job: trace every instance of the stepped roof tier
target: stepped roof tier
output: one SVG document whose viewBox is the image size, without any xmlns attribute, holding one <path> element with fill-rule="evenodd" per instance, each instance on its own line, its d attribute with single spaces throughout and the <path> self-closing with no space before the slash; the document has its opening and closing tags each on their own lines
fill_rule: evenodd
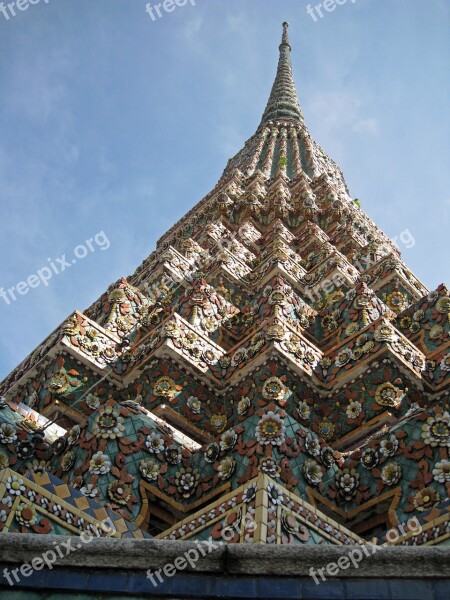
<svg viewBox="0 0 450 600">
<path fill-rule="evenodd" d="M 0 384 L 0 528 L 3 532 L 76 534 L 97 528 L 100 536 L 105 518 L 117 537 L 153 537 L 172 540 L 222 540 L 230 543 L 299 544 L 352 544 L 366 540 L 403 545 L 450 544 L 450 415 L 448 401 L 450 386 L 450 296 L 444 284 L 430 293 L 402 261 L 399 250 L 352 200 L 340 169 L 312 138 L 305 125 L 292 75 L 291 47 L 285 22 L 275 83 L 258 130 L 226 167 L 216 187 L 158 241 L 157 248 L 132 275 L 115 283 L 84 313 L 76 311 Z"/>
</svg>

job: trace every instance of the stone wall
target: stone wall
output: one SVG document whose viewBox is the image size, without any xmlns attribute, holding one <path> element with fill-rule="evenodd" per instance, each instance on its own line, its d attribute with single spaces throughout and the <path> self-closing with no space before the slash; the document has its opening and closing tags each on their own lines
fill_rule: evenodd
<svg viewBox="0 0 450 600">
<path fill-rule="evenodd" d="M 229 545 L 201 546 L 197 543 L 126 539 L 96 539 L 85 545 L 73 537 L 5 534 L 0 537 L 0 600 L 51 600 L 124 598 L 131 600 L 145 597 L 178 599 L 185 598 L 205 599 L 220 598 L 295 599 L 402 600 L 447 600 L 450 596 L 450 547 L 402 547 L 382 548 L 371 554 L 372 550 L 358 546 L 311 546 Z M 51 569 L 46 567 L 35 570 L 25 567 L 15 573 L 21 582 L 15 582 L 13 570 L 33 562 L 38 568 L 46 558 L 49 562 L 58 554 Z M 322 567 L 326 581 L 321 581 L 318 572 Z M 311 575 L 311 568 L 315 569 L 317 585 Z M 5 573 L 16 585 L 9 586 Z M 152 573 L 155 586 L 146 574 Z M 351 554 L 357 567 L 352 564 Z"/>
</svg>

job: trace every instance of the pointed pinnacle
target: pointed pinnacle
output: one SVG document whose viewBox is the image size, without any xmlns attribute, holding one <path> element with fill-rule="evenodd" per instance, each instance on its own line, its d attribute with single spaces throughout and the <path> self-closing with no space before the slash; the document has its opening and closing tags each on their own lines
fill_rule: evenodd
<svg viewBox="0 0 450 600">
<path fill-rule="evenodd" d="M 262 119 L 261 124 L 267 123 L 269 121 L 279 119 L 291 119 L 299 122 L 303 122 L 303 118 L 292 73 L 291 54 L 291 46 L 289 40 L 288 32 L 289 24 L 285 21 L 283 24 L 283 32 L 281 45 L 279 46 L 280 54 L 276 77 L 272 89 L 269 100 Z"/>
<path fill-rule="evenodd" d="M 289 24 L 288 22 L 284 22 L 283 25 L 283 30 L 282 43 L 280 47 L 284 45 L 288 45 L 291 50 L 291 46 L 289 41 L 288 32 Z"/>
</svg>

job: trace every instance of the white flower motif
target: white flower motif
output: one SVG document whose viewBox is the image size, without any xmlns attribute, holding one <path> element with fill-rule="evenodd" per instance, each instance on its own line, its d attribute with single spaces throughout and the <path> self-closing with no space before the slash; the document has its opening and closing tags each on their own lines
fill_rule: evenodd
<svg viewBox="0 0 450 600">
<path fill-rule="evenodd" d="M 347 407 L 346 412 L 347 417 L 350 419 L 354 419 L 358 417 L 361 413 L 362 412 L 362 408 L 361 403 L 355 400 L 356 401 L 351 401 Z"/>
<path fill-rule="evenodd" d="M 345 500 L 349 502 L 356 494 L 358 489 L 360 477 L 358 473 L 355 469 L 351 469 L 345 468 L 337 471 L 336 476 L 336 482 L 339 492 Z"/>
<path fill-rule="evenodd" d="M 400 480 L 402 472 L 401 467 L 398 463 L 394 462 L 386 464 L 383 468 L 381 472 L 381 478 L 385 484 L 391 486 L 396 484 Z"/>
<path fill-rule="evenodd" d="M 443 458 L 440 462 L 436 463 L 435 467 L 432 472 L 434 479 L 440 483 L 446 483 L 450 482 L 450 461 Z"/>
<path fill-rule="evenodd" d="M 269 500 L 273 505 L 280 505 L 283 501 L 283 496 L 281 490 L 275 485 L 271 483 L 270 482 L 267 489 Z"/>
<path fill-rule="evenodd" d="M 90 462 L 89 471 L 95 474 L 107 474 L 110 470 L 111 466 L 111 462 L 109 457 L 102 452 L 100 451 L 94 454 Z"/>
<path fill-rule="evenodd" d="M 308 433 L 306 438 L 305 441 L 305 446 L 306 450 L 310 455 L 315 456 L 319 456 L 321 452 L 320 444 L 317 438 L 315 437 L 310 433 Z"/>
<path fill-rule="evenodd" d="M 35 459 L 33 461 L 27 464 L 27 466 L 28 470 L 34 473 L 38 473 L 42 474 L 51 471 L 51 466 L 49 462 L 47 461 Z"/>
<path fill-rule="evenodd" d="M 98 397 L 92 394 L 89 394 L 86 398 L 86 402 L 87 406 L 93 410 L 94 410 L 98 409 L 100 405 L 100 401 Z"/>
<path fill-rule="evenodd" d="M 222 451 L 227 451 L 233 449 L 236 443 L 237 439 L 237 435 L 235 431 L 231 429 L 222 434 L 220 442 L 220 447 Z"/>
<path fill-rule="evenodd" d="M 342 349 L 337 355 L 335 359 L 335 363 L 337 367 L 341 367 L 348 363 L 351 360 L 352 356 L 352 351 L 349 349 Z"/>
<path fill-rule="evenodd" d="M 99 493 L 99 490 L 92 484 L 88 484 L 85 486 L 83 486 L 80 490 L 81 493 L 86 496 L 91 498 L 95 498 Z"/>
<path fill-rule="evenodd" d="M 236 366 L 247 359 L 247 349 L 245 348 L 239 348 L 234 354 L 231 359 L 231 364 L 232 366 Z"/>
<path fill-rule="evenodd" d="M 150 453 L 159 454 L 157 453 L 163 452 L 165 443 L 160 433 L 153 432 L 152 434 L 148 435 L 145 444 L 147 448 Z"/>
<path fill-rule="evenodd" d="M 12 506 L 12 501 L 13 497 L 8 495 L 9 496 L 5 496 L 1 501 L 1 503 L 9 508 L 13 507 Z"/>
<path fill-rule="evenodd" d="M 24 480 L 14 475 L 9 477 L 8 477 L 6 485 L 7 490 L 11 495 L 15 496 L 19 496 L 25 492 Z"/>
<path fill-rule="evenodd" d="M 235 470 L 236 466 L 236 462 L 230 457 L 225 457 L 220 463 L 218 469 L 218 477 L 223 480 L 229 479 Z"/>
<path fill-rule="evenodd" d="M 363 467 L 367 469 L 371 469 L 378 465 L 379 459 L 378 452 L 369 446 L 368 448 L 364 449 L 361 455 L 361 463 Z"/>
<path fill-rule="evenodd" d="M 395 455 L 399 447 L 399 442 L 395 435 L 391 434 L 389 438 L 381 441 L 380 446 L 380 453 L 386 457 L 390 457 Z"/>
<path fill-rule="evenodd" d="M 196 397 L 194 396 L 190 396 L 187 401 L 187 405 L 191 412 L 195 414 L 199 414 L 201 411 L 201 404 L 200 400 Z"/>
<path fill-rule="evenodd" d="M 309 405 L 304 401 L 299 401 L 297 407 L 300 418 L 307 420 L 310 416 L 311 412 Z"/>
<path fill-rule="evenodd" d="M 109 405 L 104 405 L 99 409 L 98 414 L 93 427 L 93 432 L 95 436 L 105 439 L 115 439 L 119 437 L 123 437 L 125 431 L 125 427 L 123 424 L 123 418 L 119 413 L 119 412 Z"/>
<path fill-rule="evenodd" d="M 155 481 L 158 477 L 160 469 L 159 464 L 154 458 L 150 457 L 145 459 L 141 460 L 139 468 L 142 475 L 146 480 L 151 481 Z"/>
<path fill-rule="evenodd" d="M 323 473 L 321 468 L 319 464 L 313 459 L 307 459 L 303 466 L 303 473 L 306 480 L 309 484 L 314 486 L 318 485 L 321 481 L 323 477 Z"/>
<path fill-rule="evenodd" d="M 256 497 L 257 487 L 256 483 L 253 483 L 249 485 L 249 487 L 245 490 L 244 491 L 242 496 L 242 500 L 244 503 L 248 503 L 252 501 Z"/>
<path fill-rule="evenodd" d="M 440 369 L 447 372 L 450 371 L 450 353 L 447 353 L 442 359 L 440 363 Z"/>
<path fill-rule="evenodd" d="M 238 415 L 242 416 L 245 415 L 250 407 L 251 403 L 250 399 L 247 397 L 242 397 L 237 406 L 237 409 Z"/>
<path fill-rule="evenodd" d="M 182 454 L 177 446 L 173 445 L 166 447 L 165 453 L 165 457 L 168 463 L 171 464 L 176 465 L 180 463 L 182 458 Z"/>
<path fill-rule="evenodd" d="M 42 507 L 47 510 L 50 501 L 45 497 L 41 497 L 43 498 L 40 498 L 39 502 Z"/>
<path fill-rule="evenodd" d="M 446 411 L 440 415 L 439 413 L 434 416 L 430 416 L 427 420 L 426 424 L 422 425 L 422 436 L 425 442 L 433 447 L 441 446 L 442 447 L 446 446 L 450 448 L 450 414 Z"/>
<path fill-rule="evenodd" d="M 267 445 L 271 444 L 279 446 L 283 444 L 285 439 L 285 427 L 282 419 L 272 411 L 270 411 L 262 417 L 258 423 L 255 432 L 258 442 L 263 445 Z"/>
<path fill-rule="evenodd" d="M 0 442 L 6 445 L 13 443 L 17 439 L 16 430 L 14 426 L 9 423 L 2 423 L 0 426 Z"/>
</svg>

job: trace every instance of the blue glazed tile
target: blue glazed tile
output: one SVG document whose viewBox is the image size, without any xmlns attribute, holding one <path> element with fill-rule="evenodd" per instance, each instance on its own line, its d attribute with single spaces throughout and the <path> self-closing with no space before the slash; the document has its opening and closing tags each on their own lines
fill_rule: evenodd
<svg viewBox="0 0 450 600">
<path fill-rule="evenodd" d="M 128 580 L 128 591 L 131 593 L 147 594 L 156 593 L 157 587 L 153 586 L 150 580 L 143 574 L 139 573 L 138 575 L 134 574 L 130 574 Z"/>
<path fill-rule="evenodd" d="M 255 579 L 246 577 L 238 578 L 228 578 L 222 577 L 214 579 L 214 595 L 220 598 L 254 598 L 259 597 L 257 594 L 257 584 Z"/>
<path fill-rule="evenodd" d="M 379 600 L 390 599 L 390 590 L 387 582 L 378 580 L 351 580 L 345 582 L 346 594 L 347 600 Z"/>
<path fill-rule="evenodd" d="M 90 516 L 95 519 L 95 517 L 94 510 L 91 508 L 85 508 L 87 509 L 83 509 L 83 513 L 84 513 Z"/>
<path fill-rule="evenodd" d="M 191 598 L 196 598 L 201 597 L 204 595 L 212 595 L 213 585 L 213 576 L 175 575 L 171 580 L 171 590 L 174 595 L 178 594 L 182 597 Z M 158 591 L 159 593 L 159 586 Z"/>
<path fill-rule="evenodd" d="M 45 586 L 50 589 L 75 590 L 82 590 L 87 589 L 89 577 L 88 573 L 84 573 L 79 571 L 65 570 L 50 570 L 47 575 Z"/>
<path fill-rule="evenodd" d="M 332 580 L 323 582 L 316 584 L 311 578 L 303 582 L 303 596 L 300 596 L 305 600 L 346 600 L 344 584 L 342 581 Z"/>
<path fill-rule="evenodd" d="M 0 564 L 0 587 L 4 587 L 7 589 L 13 590 L 15 586 L 29 587 L 34 588 L 45 587 L 47 571 L 33 571 L 29 577 L 23 577 L 19 570 L 16 574 L 19 581 L 19 583 L 12 572 L 20 566 L 16 564 L 12 565 Z M 3 574 L 5 569 L 7 569 L 7 574 L 10 581 L 14 583 L 12 587 L 8 580 Z"/>
<path fill-rule="evenodd" d="M 391 592 L 391 596 L 393 600 L 435 600 L 434 591 L 434 586 L 432 581 L 414 580 L 409 580 L 400 580 L 390 581 L 389 584 Z M 444 600 L 447 600 L 450 596 L 449 592 Z"/>
<path fill-rule="evenodd" d="M 301 593 L 302 585 L 300 581 L 295 579 L 285 579 L 279 578 L 269 579 L 264 578 L 257 581 L 258 596 L 255 596 L 262 600 L 276 598 L 286 600 L 295 600 L 301 597 Z"/>
<path fill-rule="evenodd" d="M 440 580 L 434 582 L 435 600 L 448 600 L 450 597 L 450 579 L 446 580 Z"/>
<path fill-rule="evenodd" d="M 84 589 L 88 589 L 91 591 L 127 591 L 128 583 L 128 575 L 124 574 L 109 573 L 103 572 L 99 572 L 97 573 L 89 573 L 88 578 L 87 587 Z"/>
<path fill-rule="evenodd" d="M 153 585 L 152 580 L 147 577 L 145 573 L 140 573 L 138 574 L 130 574 L 128 581 L 128 593 L 135 593 L 150 595 L 156 595 L 162 597 L 171 595 L 172 583 L 170 579 L 164 578 L 162 583 L 160 582 L 158 577 L 154 575 L 154 580 L 157 585 Z"/>
<path fill-rule="evenodd" d="M 21 578 L 21 584 L 24 584 L 34 589 L 45 589 L 47 585 L 48 577 L 48 573 L 49 575 L 48 569 L 45 569 L 37 571 L 33 571 L 32 575 L 27 578 Z"/>
</svg>

